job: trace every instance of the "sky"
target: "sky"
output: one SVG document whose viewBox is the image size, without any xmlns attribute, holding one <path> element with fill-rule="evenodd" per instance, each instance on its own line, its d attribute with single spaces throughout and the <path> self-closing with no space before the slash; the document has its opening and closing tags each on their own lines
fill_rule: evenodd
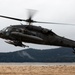
<svg viewBox="0 0 75 75">
<path fill-rule="evenodd" d="M 55 22 L 60 23 L 64 23 L 75 24 L 75 0 L 0 0 L 0 15 L 4 15 L 14 17 L 23 19 L 27 19 L 28 16 L 27 9 L 30 9 L 37 10 L 37 12 L 34 16 L 33 19 L 39 21 Z M 70 25 L 57 25 L 47 24 L 49 25 L 45 24 L 35 24 L 33 25 L 40 26 L 41 26 L 45 28 L 52 29 L 52 31 L 61 36 L 63 36 L 70 39 L 75 40 L 75 26 L 73 25 L 74 26 Z M 19 50 L 24 49 L 26 48 L 16 47 L 12 45 L 10 45 L 4 42 L 5 41 L 4 39 L 0 39 L 0 52 L 10 52 Z M 8 26 L 12 25 L 16 25 L 21 23 L 26 24 L 25 22 L 20 22 L 12 20 L 1 18 L 0 19 L 0 30 Z M 31 44 L 26 43 L 24 44 L 29 45 L 30 49 L 31 48 L 43 49 L 56 48 L 55 46 L 36 45 L 29 43 Z"/>
</svg>

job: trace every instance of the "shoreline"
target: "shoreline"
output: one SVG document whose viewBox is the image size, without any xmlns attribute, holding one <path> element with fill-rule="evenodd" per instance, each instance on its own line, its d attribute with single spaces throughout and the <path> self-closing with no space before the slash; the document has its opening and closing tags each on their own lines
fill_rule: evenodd
<svg viewBox="0 0 75 75">
<path fill-rule="evenodd" d="M 71 66 L 75 66 L 75 62 L 69 63 L 70 62 L 66 63 L 61 63 L 63 62 L 59 63 L 55 63 L 57 62 L 51 63 L 47 63 L 43 62 L 45 63 L 39 62 L 29 62 L 19 63 L 15 62 L 17 63 L 13 62 L 15 63 L 9 62 L 10 63 L 3 62 L 1 63 L 0 64 L 1 65 L 18 65 L 16 66 L 20 65 L 18 66 L 22 65 L 26 65 L 29 66 L 27 65 L 38 66 L 61 66 L 59 65 L 64 66 L 64 65 L 69 66 L 70 65 Z"/>
</svg>

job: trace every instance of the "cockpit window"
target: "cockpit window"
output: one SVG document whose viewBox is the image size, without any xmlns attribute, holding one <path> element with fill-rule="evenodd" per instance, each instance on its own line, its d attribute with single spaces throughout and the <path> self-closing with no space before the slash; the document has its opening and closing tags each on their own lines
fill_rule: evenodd
<svg viewBox="0 0 75 75">
<path fill-rule="evenodd" d="M 2 31 L 6 31 L 7 27 L 5 28 L 3 28 Z"/>
<path fill-rule="evenodd" d="M 4 30 L 7 32 L 8 32 L 8 29 Z"/>
<path fill-rule="evenodd" d="M 8 27 L 4 28 L 1 30 L 5 32 L 9 31 L 9 28 Z"/>
</svg>

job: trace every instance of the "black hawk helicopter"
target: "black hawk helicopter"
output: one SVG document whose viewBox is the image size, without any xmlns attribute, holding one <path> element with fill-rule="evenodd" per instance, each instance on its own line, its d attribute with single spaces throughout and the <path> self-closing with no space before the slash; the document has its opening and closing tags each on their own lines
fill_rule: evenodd
<svg viewBox="0 0 75 75">
<path fill-rule="evenodd" d="M 43 28 L 40 26 L 35 26 L 31 24 L 34 23 L 39 23 L 54 24 L 64 24 L 66 23 L 61 23 L 47 22 L 34 21 L 32 18 L 34 14 L 35 13 L 29 13 L 29 18 L 25 20 L 26 19 L 20 19 L 6 16 L 0 15 L 0 17 L 6 18 L 19 21 L 24 21 L 28 23 L 28 25 L 13 25 L 5 28 L 0 31 L 0 38 L 8 40 L 4 42 L 7 42 L 5 43 L 11 44 L 17 46 L 24 47 L 28 47 L 28 46 L 23 44 L 22 42 L 31 43 L 39 44 L 46 45 L 52 45 L 56 46 L 69 47 L 74 49 L 75 47 L 75 41 L 62 37 L 56 34 L 51 30 L 44 28 Z M 75 49 L 74 52 L 75 54 Z"/>
</svg>

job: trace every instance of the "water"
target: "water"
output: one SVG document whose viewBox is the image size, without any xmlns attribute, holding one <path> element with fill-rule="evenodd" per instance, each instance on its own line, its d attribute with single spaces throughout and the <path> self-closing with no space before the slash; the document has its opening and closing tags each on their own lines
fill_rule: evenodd
<svg viewBox="0 0 75 75">
<path fill-rule="evenodd" d="M 17 65 L 18 66 L 25 65 L 29 66 L 27 65 L 31 66 L 29 65 L 34 66 L 58 66 L 60 65 L 65 66 L 63 65 L 71 66 L 75 66 L 75 62 L 73 63 L 74 62 L 70 63 L 40 63 L 36 62 L 38 63 L 32 62 L 33 63 L 29 62 L 25 62 L 27 63 L 0 63 L 0 65 Z"/>
</svg>

